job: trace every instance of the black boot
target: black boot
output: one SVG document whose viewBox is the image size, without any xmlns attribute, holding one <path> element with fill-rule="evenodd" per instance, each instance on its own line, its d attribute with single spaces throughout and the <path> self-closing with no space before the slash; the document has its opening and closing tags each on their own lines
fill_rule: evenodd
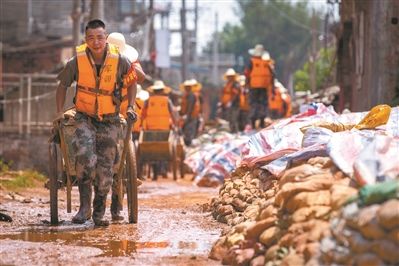
<svg viewBox="0 0 399 266">
<path fill-rule="evenodd" d="M 262 130 L 265 126 L 265 118 L 261 118 L 260 120 L 260 124 L 259 125 Z"/>
<path fill-rule="evenodd" d="M 78 187 L 79 187 L 80 207 L 78 213 L 72 218 L 72 222 L 74 223 L 81 224 L 85 223 L 85 221 L 89 220 L 91 216 L 91 200 L 92 190 L 91 183 L 87 183 L 89 184 L 79 184 Z"/>
<path fill-rule="evenodd" d="M 113 191 L 111 198 L 112 199 L 111 206 L 111 212 L 112 220 L 115 221 L 119 221 L 124 220 L 124 217 L 120 215 L 120 211 L 122 210 L 122 206 L 119 202 L 119 197 L 118 193 L 114 193 Z"/>
<path fill-rule="evenodd" d="M 104 212 L 105 214 L 106 202 L 106 196 L 107 195 L 103 196 L 98 195 L 98 192 L 96 188 L 95 191 L 95 196 L 93 202 L 93 213 L 92 217 L 95 225 L 98 226 L 107 226 L 109 225 L 109 221 L 105 220 L 103 220 Z"/>
</svg>

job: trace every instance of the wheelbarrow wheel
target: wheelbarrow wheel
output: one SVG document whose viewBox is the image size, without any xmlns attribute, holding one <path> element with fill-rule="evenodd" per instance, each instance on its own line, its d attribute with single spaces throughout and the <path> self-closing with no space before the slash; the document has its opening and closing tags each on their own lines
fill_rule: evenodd
<svg viewBox="0 0 399 266">
<path fill-rule="evenodd" d="M 57 144 L 53 142 L 52 141 L 49 145 L 49 179 L 50 201 L 50 216 L 51 224 L 54 225 L 58 224 L 58 178 L 57 173 L 58 175 L 57 167 L 58 169 L 57 156 Z"/>
<path fill-rule="evenodd" d="M 127 185 L 128 211 L 129 223 L 137 223 L 138 219 L 138 200 L 137 177 L 137 170 L 136 153 L 135 148 L 133 142 L 129 141 L 128 150 L 126 160 Z"/>
<path fill-rule="evenodd" d="M 181 148 L 180 146 L 178 157 L 179 155 L 179 165 L 180 175 L 183 180 L 185 176 L 185 167 L 184 165 L 185 153 L 182 146 Z"/>
<path fill-rule="evenodd" d="M 177 178 L 177 158 L 176 147 L 175 144 L 172 150 L 172 166 L 173 178 L 176 182 Z"/>
</svg>

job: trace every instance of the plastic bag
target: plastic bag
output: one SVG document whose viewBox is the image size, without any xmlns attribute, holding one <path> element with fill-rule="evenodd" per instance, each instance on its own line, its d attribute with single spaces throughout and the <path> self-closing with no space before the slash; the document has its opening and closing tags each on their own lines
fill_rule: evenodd
<svg viewBox="0 0 399 266">
<path fill-rule="evenodd" d="M 360 189 L 358 196 L 359 198 L 360 205 L 369 205 L 377 203 L 381 203 L 389 199 L 394 198 L 399 198 L 399 180 L 391 180 L 383 183 L 379 183 L 374 185 L 367 185 Z"/>
<path fill-rule="evenodd" d="M 388 122 L 390 115 L 391 111 L 391 107 L 388 105 L 378 105 L 374 107 L 370 110 L 370 112 L 354 127 L 357 129 L 372 129 L 385 124 Z"/>
</svg>

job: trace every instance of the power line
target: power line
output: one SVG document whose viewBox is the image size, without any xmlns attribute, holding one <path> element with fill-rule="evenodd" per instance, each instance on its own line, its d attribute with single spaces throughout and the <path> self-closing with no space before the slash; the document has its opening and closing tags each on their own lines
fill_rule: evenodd
<svg viewBox="0 0 399 266">
<path fill-rule="evenodd" d="M 283 17 L 287 19 L 289 21 L 297 26 L 310 32 L 314 31 L 313 30 L 313 29 L 306 25 L 294 19 L 290 16 L 281 10 L 277 7 L 271 2 L 269 2 L 269 5 L 275 10 Z M 324 34 L 323 32 L 316 30 L 315 31 L 320 34 Z"/>
</svg>

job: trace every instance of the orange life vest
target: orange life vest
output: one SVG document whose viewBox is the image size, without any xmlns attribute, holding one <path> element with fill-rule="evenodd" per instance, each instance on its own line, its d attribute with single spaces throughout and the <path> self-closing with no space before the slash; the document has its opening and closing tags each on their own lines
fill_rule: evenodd
<svg viewBox="0 0 399 266">
<path fill-rule="evenodd" d="M 103 120 L 103 115 L 114 114 L 117 112 L 115 104 L 113 102 L 113 93 L 117 80 L 117 72 L 119 61 L 119 52 L 117 47 L 110 44 L 108 44 L 106 58 L 100 71 L 100 75 L 98 78 L 95 65 L 91 58 L 89 58 L 86 52 L 87 47 L 86 43 L 76 47 L 78 71 L 78 76 L 75 100 L 75 104 L 76 110 L 93 117 L 97 117 L 99 120 Z"/>
<path fill-rule="evenodd" d="M 268 106 L 270 110 L 278 111 L 279 114 L 282 114 L 283 108 L 283 103 L 279 89 L 276 89 L 274 97 L 272 94 L 269 94 L 268 97 Z"/>
<path fill-rule="evenodd" d="M 198 118 L 201 112 L 201 106 L 199 94 L 195 93 L 193 93 L 195 97 L 195 101 L 193 109 L 191 115 L 192 118 Z M 181 107 L 181 111 L 179 112 L 183 115 L 188 115 L 187 112 L 187 99 L 188 95 L 186 91 L 182 98 Z"/>
<path fill-rule="evenodd" d="M 271 89 L 272 81 L 272 74 L 270 69 L 269 62 L 260 58 L 261 57 L 252 57 L 251 59 L 252 65 L 252 69 L 249 76 L 250 78 L 250 87 L 253 88 L 266 88 L 269 90 Z"/>
<path fill-rule="evenodd" d="M 232 100 L 237 93 L 237 92 L 233 87 L 234 83 L 235 85 L 234 81 L 230 82 L 227 82 L 224 87 L 222 92 L 221 101 L 222 105 L 225 106 Z"/>
<path fill-rule="evenodd" d="M 249 99 L 249 93 L 245 88 L 241 88 L 240 93 L 240 98 L 239 96 L 240 104 L 239 102 L 240 110 L 244 111 L 248 111 L 250 110 Z"/>
<path fill-rule="evenodd" d="M 169 100 L 168 96 L 162 95 L 153 95 L 149 97 L 147 107 L 146 105 L 146 110 L 145 125 L 144 129 L 149 130 L 169 130 L 171 125 L 171 115 L 169 111 Z"/>
</svg>

